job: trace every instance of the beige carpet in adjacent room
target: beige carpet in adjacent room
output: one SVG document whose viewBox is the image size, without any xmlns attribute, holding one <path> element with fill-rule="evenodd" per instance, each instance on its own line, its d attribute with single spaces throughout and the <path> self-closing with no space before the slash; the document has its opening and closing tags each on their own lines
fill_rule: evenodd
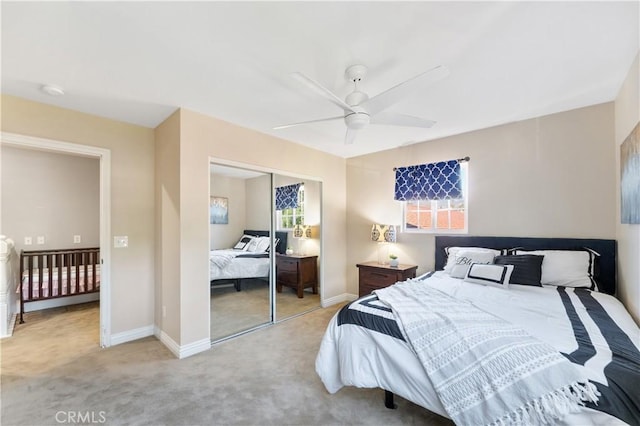
<svg viewBox="0 0 640 426">
<path fill-rule="evenodd" d="M 155 338 L 151 337 L 105 349 L 98 348 L 98 307 L 94 305 L 51 315 L 33 313 L 26 323 L 18 326 L 12 337 L 0 341 L 1 359 L 1 425 L 55 425 L 69 418 L 69 413 L 76 413 L 105 425 L 330 425 L 351 424 L 384 425 L 396 424 L 451 425 L 449 421 L 396 396 L 398 410 L 389 410 L 383 406 L 383 390 L 344 388 L 334 395 L 327 393 L 314 370 L 315 357 L 327 323 L 339 306 L 318 310 L 217 344 L 210 350 L 179 361 Z"/>
</svg>

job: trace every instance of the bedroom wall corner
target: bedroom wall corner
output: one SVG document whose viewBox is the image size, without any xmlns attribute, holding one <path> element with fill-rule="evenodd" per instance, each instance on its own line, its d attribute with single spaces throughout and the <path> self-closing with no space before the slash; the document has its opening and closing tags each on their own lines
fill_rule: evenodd
<svg viewBox="0 0 640 426">
<path fill-rule="evenodd" d="M 615 184 L 617 197 L 616 238 L 618 242 L 618 296 L 625 305 L 637 324 L 640 324 L 640 224 L 621 224 L 621 209 L 620 178 L 621 174 L 620 151 L 620 146 L 633 129 L 640 121 L 640 51 L 630 68 L 628 73 L 615 101 L 615 150 L 617 179 Z"/>
<path fill-rule="evenodd" d="M 156 202 L 155 215 L 155 235 L 157 243 L 155 249 L 155 271 L 156 277 L 154 307 L 155 324 L 164 337 L 157 336 L 165 345 L 168 340 L 179 343 L 181 338 L 180 327 L 181 320 L 180 291 L 180 187 L 179 183 L 180 157 L 180 114 L 177 110 L 155 129 L 155 198 Z"/>
</svg>

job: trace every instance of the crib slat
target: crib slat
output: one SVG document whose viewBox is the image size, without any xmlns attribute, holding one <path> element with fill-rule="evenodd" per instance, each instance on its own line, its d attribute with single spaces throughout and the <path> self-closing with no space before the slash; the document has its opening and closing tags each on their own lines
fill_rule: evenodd
<svg viewBox="0 0 640 426">
<path fill-rule="evenodd" d="M 90 260 L 92 268 L 91 270 L 91 274 L 92 290 L 95 291 L 97 290 L 97 284 L 95 279 L 96 265 L 96 254 L 93 250 L 90 255 Z"/>
<path fill-rule="evenodd" d="M 52 254 L 48 254 L 46 255 L 46 259 L 47 279 L 48 295 L 51 296 L 53 295 L 53 279 L 52 258 Z"/>
<path fill-rule="evenodd" d="M 66 255 L 66 293 L 64 294 L 70 294 L 70 293 L 72 282 L 71 278 L 72 276 L 71 272 L 72 272 L 71 268 L 73 261 L 71 252 Z"/>
<path fill-rule="evenodd" d="M 33 297 L 33 258 L 32 256 L 28 256 L 27 261 L 28 259 L 28 292 L 26 300 L 31 300 Z"/>
<path fill-rule="evenodd" d="M 37 298 L 39 299 L 44 297 L 43 294 L 44 285 L 43 276 L 43 270 L 44 256 L 41 254 L 37 256 L 38 281 L 38 285 L 37 287 L 38 291 Z"/>
<path fill-rule="evenodd" d="M 58 276 L 57 285 L 58 283 L 58 295 L 62 295 L 63 286 L 62 277 L 62 271 L 63 273 L 62 265 L 64 264 L 63 259 L 63 255 L 58 253 L 57 255 L 56 253 L 56 260 L 55 264 Z"/>
<path fill-rule="evenodd" d="M 74 264 L 76 273 L 75 274 L 75 288 L 73 293 L 76 294 L 80 293 L 80 268 L 81 256 L 79 253 L 75 253 L 74 258 Z"/>
</svg>

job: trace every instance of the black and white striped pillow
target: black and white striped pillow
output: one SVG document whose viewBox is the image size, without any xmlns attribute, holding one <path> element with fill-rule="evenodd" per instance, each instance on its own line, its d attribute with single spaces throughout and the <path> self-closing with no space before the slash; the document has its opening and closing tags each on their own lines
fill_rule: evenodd
<svg viewBox="0 0 640 426">
<path fill-rule="evenodd" d="M 514 265 L 514 269 L 510 281 L 511 284 L 527 285 L 542 287 L 541 283 L 543 255 L 521 254 L 523 255 L 514 255 L 496 256 L 493 263 L 501 265 Z"/>
<path fill-rule="evenodd" d="M 241 238 L 235 245 L 233 248 L 236 250 L 242 250 L 246 251 L 247 248 L 249 243 L 254 239 L 254 237 L 249 235 L 244 234 Z"/>
<path fill-rule="evenodd" d="M 480 264 L 475 263 L 470 266 L 470 267 L 465 276 L 463 281 L 472 283 L 492 286 L 505 289 L 508 289 L 510 278 L 514 268 L 513 265 Z"/>
</svg>

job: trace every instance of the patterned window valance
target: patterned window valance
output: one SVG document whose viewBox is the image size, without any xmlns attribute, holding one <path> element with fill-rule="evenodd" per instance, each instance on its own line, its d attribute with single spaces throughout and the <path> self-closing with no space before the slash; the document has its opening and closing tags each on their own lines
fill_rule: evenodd
<svg viewBox="0 0 640 426">
<path fill-rule="evenodd" d="M 294 184 L 280 187 L 276 187 L 276 210 L 282 210 L 288 208 L 297 208 L 299 204 L 298 199 L 298 194 L 301 183 L 296 183 L 298 184 Z"/>
<path fill-rule="evenodd" d="M 433 163 L 404 167 L 396 168 L 395 187 L 395 194 L 394 199 L 402 201 L 413 200 L 430 200 L 453 199 L 462 198 L 461 168 L 458 160 L 449 160 L 451 161 Z"/>
</svg>

